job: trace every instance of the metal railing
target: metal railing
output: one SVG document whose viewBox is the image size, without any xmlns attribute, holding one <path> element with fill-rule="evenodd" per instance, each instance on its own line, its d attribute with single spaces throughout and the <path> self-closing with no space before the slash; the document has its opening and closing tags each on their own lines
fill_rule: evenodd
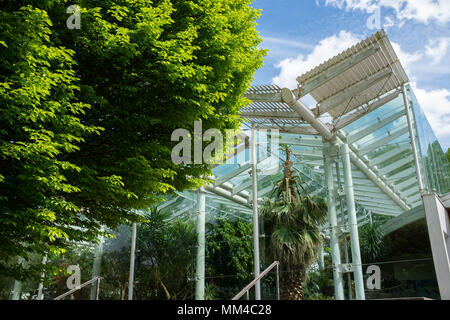
<svg viewBox="0 0 450 320">
<path fill-rule="evenodd" d="M 53 299 L 54 300 L 60 300 L 83 288 L 95 282 L 97 282 L 96 287 L 96 296 L 95 300 L 98 300 L 99 297 L 100 281 L 102 277 L 97 276 L 86 282 L 63 294 Z"/>
<path fill-rule="evenodd" d="M 279 262 L 275 261 L 258 276 L 235 296 L 231 299 L 233 300 L 237 300 L 241 298 L 245 293 L 248 301 L 249 299 L 249 290 L 261 279 L 269 273 L 272 269 L 276 267 L 276 290 L 277 300 L 280 300 L 280 296 L 279 277 Z"/>
</svg>

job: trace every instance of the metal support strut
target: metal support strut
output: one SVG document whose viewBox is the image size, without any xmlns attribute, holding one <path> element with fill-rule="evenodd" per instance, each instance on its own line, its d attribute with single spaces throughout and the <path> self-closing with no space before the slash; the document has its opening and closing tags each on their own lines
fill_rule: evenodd
<svg viewBox="0 0 450 320">
<path fill-rule="evenodd" d="M 408 98 L 406 92 L 406 85 L 403 85 L 402 92 L 406 111 L 407 119 L 408 126 L 412 149 L 417 176 L 419 186 L 419 190 L 421 194 L 424 192 L 424 186 L 422 176 L 420 169 L 420 164 L 419 162 L 417 149 L 414 130 L 413 128 L 411 110 Z"/>
<path fill-rule="evenodd" d="M 206 207 L 206 197 L 204 189 L 201 187 L 197 194 L 197 210 L 198 214 L 197 219 L 197 245 L 196 272 L 195 295 L 195 300 L 204 300 L 205 292 L 205 229 Z"/>
<path fill-rule="evenodd" d="M 257 180 L 257 162 L 256 139 L 255 127 L 253 123 L 252 128 L 251 155 L 252 169 L 252 195 L 253 217 L 253 233 L 254 255 L 254 267 L 255 279 L 259 278 L 260 270 L 259 247 L 259 233 L 258 210 L 258 203 Z M 261 300 L 261 296 L 260 281 L 258 280 L 255 284 L 255 300 Z"/>
<path fill-rule="evenodd" d="M 364 283 L 362 271 L 362 267 L 358 231 L 358 225 L 355 206 L 354 194 L 352 178 L 350 156 L 350 152 L 348 144 L 343 144 L 341 147 L 341 155 L 344 172 L 344 181 L 348 216 L 349 222 L 352 258 L 352 262 L 354 275 L 356 296 L 356 300 L 365 300 Z"/>
<path fill-rule="evenodd" d="M 128 300 L 133 300 L 134 279 L 135 259 L 136 238 L 136 234 L 137 224 L 133 222 L 132 227 L 131 242 L 130 263 L 129 281 L 128 292 Z"/>
<path fill-rule="evenodd" d="M 332 150 L 335 146 L 326 141 L 324 148 L 324 159 L 325 179 L 327 190 L 328 214 L 328 219 L 331 227 L 330 238 L 330 243 L 332 254 L 333 273 L 335 293 L 335 300 L 344 300 L 343 281 L 343 276 L 339 269 L 341 262 L 341 258 L 339 245 L 336 210 L 335 195 L 335 191 L 332 167 L 333 163 L 332 156 Z"/>
</svg>

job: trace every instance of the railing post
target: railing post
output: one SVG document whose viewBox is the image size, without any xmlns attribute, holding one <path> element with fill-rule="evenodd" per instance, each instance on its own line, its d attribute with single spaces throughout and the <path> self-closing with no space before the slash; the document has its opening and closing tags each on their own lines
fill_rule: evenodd
<svg viewBox="0 0 450 320">
<path fill-rule="evenodd" d="M 99 278 L 97 279 L 96 294 L 96 299 L 94 300 L 99 300 L 100 283 L 101 278 Z"/>
<path fill-rule="evenodd" d="M 85 283 L 79 285 L 73 289 L 70 290 L 54 298 L 53 300 L 60 300 L 85 287 L 89 285 L 93 285 L 96 281 L 97 283 L 97 293 L 96 300 L 98 300 L 98 295 L 100 283 L 99 280 L 100 282 L 101 277 L 95 277 L 90 280 L 85 282 Z"/>
<path fill-rule="evenodd" d="M 43 280 L 41 279 L 40 284 L 39 282 L 38 293 L 37 300 L 43 300 L 44 297 L 43 292 Z M 45 265 L 47 261 L 47 254 L 45 253 L 42 260 L 42 265 Z M 43 278 L 44 278 L 45 274 L 45 272 L 42 272 L 41 274 L 41 278 Z"/>
<path fill-rule="evenodd" d="M 269 273 L 273 268 L 278 267 L 279 263 L 278 261 L 274 261 L 273 263 L 262 272 L 261 272 L 259 276 L 257 277 L 251 282 L 235 296 L 231 299 L 233 300 L 237 300 L 240 299 L 243 295 L 247 293 L 248 295 L 248 291 L 260 281 L 260 279 L 261 279 Z"/>
<path fill-rule="evenodd" d="M 101 267 L 101 263 L 103 251 L 103 236 L 101 236 L 99 240 L 101 241 L 99 243 L 95 250 L 94 263 L 93 262 L 92 274 L 92 278 L 96 277 L 100 275 Z M 96 294 L 97 294 L 95 290 L 96 290 L 94 284 L 92 284 L 90 294 L 90 300 L 95 300 Z"/>
<path fill-rule="evenodd" d="M 136 234 L 137 224 L 134 222 L 132 225 L 131 243 L 130 264 L 129 279 L 128 296 L 128 300 L 133 300 L 134 279 L 135 263 L 135 258 L 136 238 Z"/>
<path fill-rule="evenodd" d="M 280 294 L 279 277 L 279 264 L 277 264 L 276 269 L 276 288 L 277 300 L 280 300 Z"/>
</svg>

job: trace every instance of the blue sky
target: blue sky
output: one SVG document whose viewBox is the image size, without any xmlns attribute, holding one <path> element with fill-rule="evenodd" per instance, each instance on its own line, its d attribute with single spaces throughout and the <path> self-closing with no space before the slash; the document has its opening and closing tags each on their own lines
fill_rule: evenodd
<svg viewBox="0 0 450 320">
<path fill-rule="evenodd" d="M 258 22 L 257 28 L 264 40 L 261 46 L 269 50 L 264 67 L 256 72 L 253 84 L 275 84 L 295 88 L 295 77 L 317 65 L 377 31 L 377 21 L 374 17 L 379 17 L 379 26 L 385 29 L 409 77 L 416 95 L 445 151 L 450 147 L 450 0 L 255 0 L 253 6 L 262 10 L 262 15 Z"/>
</svg>

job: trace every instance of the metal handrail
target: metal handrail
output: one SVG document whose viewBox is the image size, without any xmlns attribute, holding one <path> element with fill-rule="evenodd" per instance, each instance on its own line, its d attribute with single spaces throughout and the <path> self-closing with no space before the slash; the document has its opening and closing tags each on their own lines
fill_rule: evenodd
<svg viewBox="0 0 450 320">
<path fill-rule="evenodd" d="M 276 268 L 276 288 L 277 300 L 280 300 L 279 276 L 279 263 L 278 261 L 274 261 L 271 265 L 262 272 L 261 272 L 259 276 L 257 277 L 251 282 L 235 296 L 231 299 L 233 300 L 237 300 L 241 298 L 244 294 L 247 294 L 247 300 L 249 300 L 249 295 L 248 291 L 262 278 L 268 274 L 275 266 Z"/>
<path fill-rule="evenodd" d="M 88 285 L 97 281 L 96 295 L 96 299 L 94 300 L 98 300 L 99 296 L 100 280 L 103 278 L 99 276 L 96 276 L 90 280 L 61 295 L 53 299 L 54 300 L 60 300 L 73 293 L 79 290 Z"/>
</svg>

